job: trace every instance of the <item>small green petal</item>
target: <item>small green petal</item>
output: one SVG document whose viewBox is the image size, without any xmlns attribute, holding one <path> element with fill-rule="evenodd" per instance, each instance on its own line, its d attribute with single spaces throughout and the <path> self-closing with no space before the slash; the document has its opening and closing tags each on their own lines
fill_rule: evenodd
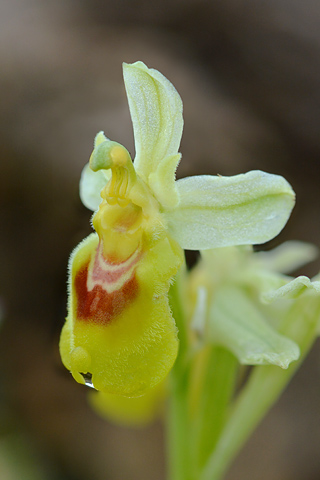
<svg viewBox="0 0 320 480">
<path fill-rule="evenodd" d="M 175 172 L 179 163 L 181 158 L 181 154 L 177 154 L 165 158 L 160 162 L 156 171 L 150 174 L 149 179 L 149 185 L 153 191 L 157 199 L 162 206 L 166 209 L 171 209 L 177 206 L 179 202 L 179 196 L 176 185 L 175 178 Z"/>
<path fill-rule="evenodd" d="M 166 157 L 177 154 L 181 139 L 183 126 L 182 109 L 182 101 L 174 87 L 160 72 L 148 68 L 143 62 L 137 62 L 133 64 L 123 64 L 124 79 L 134 131 L 136 153 L 135 164 L 136 171 L 147 182 L 150 173 L 156 171 L 159 162 Z"/>
<path fill-rule="evenodd" d="M 281 335 L 266 323 L 262 315 L 256 308 L 246 295 L 238 288 L 226 286 L 217 290 L 210 308 L 209 333 L 209 337 L 212 343 L 224 346 L 228 349 L 238 358 L 240 363 L 251 365 L 261 365 L 274 364 L 286 369 L 291 362 L 299 359 L 299 348 L 297 344 L 288 338 Z"/>
<path fill-rule="evenodd" d="M 106 170 L 100 170 L 96 172 L 92 171 L 88 162 L 83 169 L 81 174 L 80 185 L 80 197 L 83 204 L 89 209 L 93 211 L 97 210 L 102 200 L 100 193 L 104 187 L 111 177 L 111 172 Z"/>
<path fill-rule="evenodd" d="M 296 298 L 306 291 L 311 294 L 320 295 L 320 281 L 311 281 L 308 277 L 304 276 L 299 276 L 285 285 L 280 288 L 266 293 L 262 295 L 262 299 L 265 303 L 269 303 L 282 298 Z"/>
<path fill-rule="evenodd" d="M 291 186 L 283 177 L 259 171 L 253 171 L 232 177 L 208 176 L 200 176 L 190 177 L 176 181 L 180 199 L 179 207 L 166 213 L 170 233 L 184 249 L 196 250 L 235 245 L 254 244 L 261 244 L 277 236 L 286 223 L 294 206 L 295 196 Z"/>
</svg>

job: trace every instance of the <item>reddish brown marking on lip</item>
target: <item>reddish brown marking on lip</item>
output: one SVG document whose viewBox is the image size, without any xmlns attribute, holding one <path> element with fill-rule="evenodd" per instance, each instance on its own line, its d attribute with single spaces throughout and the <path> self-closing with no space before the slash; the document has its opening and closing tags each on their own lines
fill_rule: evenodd
<svg viewBox="0 0 320 480">
<path fill-rule="evenodd" d="M 100 285 L 95 285 L 91 291 L 87 290 L 88 263 L 77 272 L 75 277 L 74 284 L 77 301 L 77 319 L 102 325 L 107 325 L 115 318 L 122 313 L 126 306 L 134 300 L 138 294 L 138 284 L 134 272 L 130 279 L 119 289 L 111 293 L 106 292 Z"/>
</svg>

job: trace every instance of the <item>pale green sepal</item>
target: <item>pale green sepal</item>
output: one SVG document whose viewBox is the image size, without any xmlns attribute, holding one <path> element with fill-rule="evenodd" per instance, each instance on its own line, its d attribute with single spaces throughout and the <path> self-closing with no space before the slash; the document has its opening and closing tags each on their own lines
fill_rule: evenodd
<svg viewBox="0 0 320 480">
<path fill-rule="evenodd" d="M 238 359 L 240 363 L 251 365 L 262 365 L 273 364 L 285 369 L 288 367 L 291 362 L 297 360 L 300 354 L 298 345 L 288 338 L 280 334 L 269 325 L 265 321 L 262 315 L 256 308 L 243 291 L 238 288 L 228 286 L 217 290 L 209 311 L 209 338 L 212 343 L 224 346 L 232 352 Z"/>
<path fill-rule="evenodd" d="M 150 174 L 148 183 L 157 199 L 164 209 L 171 209 L 176 207 L 179 202 L 179 196 L 176 185 L 175 178 L 175 173 L 181 158 L 181 153 L 164 158 L 158 165 L 156 171 Z"/>
<path fill-rule="evenodd" d="M 177 154 L 181 139 L 183 126 L 182 109 L 182 101 L 174 86 L 158 71 L 148 68 L 143 62 L 137 62 L 133 64 L 123 64 L 123 71 L 124 79 L 134 131 L 136 153 L 135 166 L 137 173 L 147 182 L 150 173 L 156 170 L 159 162 L 167 156 Z"/>
<path fill-rule="evenodd" d="M 232 177 L 208 176 L 201 176 L 189 177 L 176 181 L 180 199 L 179 206 L 172 211 L 168 211 L 166 215 L 170 232 L 183 249 L 205 249 L 225 246 L 263 243 L 275 237 L 282 229 L 286 223 L 294 206 L 295 196 L 291 186 L 283 177 L 266 173 L 261 171 L 253 171 Z"/>
<path fill-rule="evenodd" d="M 89 209 L 93 211 L 97 210 L 102 200 L 100 193 L 111 177 L 111 171 L 104 170 L 100 170 L 96 172 L 92 171 L 88 162 L 83 169 L 81 174 L 80 185 L 80 197 L 83 204 Z"/>
<path fill-rule="evenodd" d="M 306 242 L 298 241 L 288 241 L 271 250 L 264 252 L 256 252 L 254 256 L 255 256 L 256 267 L 261 267 L 265 269 L 285 274 L 289 273 L 316 259 L 319 253 L 318 248 L 314 245 Z"/>
<path fill-rule="evenodd" d="M 304 276 L 299 276 L 280 288 L 263 294 L 261 296 L 261 300 L 266 303 L 272 302 L 281 298 L 287 298 L 289 299 L 296 298 L 306 291 L 310 294 L 319 295 L 320 293 L 320 281 L 311 281 L 308 277 Z"/>
</svg>

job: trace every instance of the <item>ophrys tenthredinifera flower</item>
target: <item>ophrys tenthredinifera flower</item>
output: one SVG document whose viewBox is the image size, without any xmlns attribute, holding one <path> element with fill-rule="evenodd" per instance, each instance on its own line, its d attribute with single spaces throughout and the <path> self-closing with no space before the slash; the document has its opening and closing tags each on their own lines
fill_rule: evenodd
<svg viewBox="0 0 320 480">
<path fill-rule="evenodd" d="M 124 78 L 134 130 L 136 155 L 134 165 L 127 150 L 118 143 L 108 140 L 101 131 L 97 136 L 92 155 L 83 172 L 80 186 L 82 202 L 95 212 L 92 222 L 95 231 L 76 248 L 70 258 L 69 300 L 67 321 L 63 329 L 60 345 L 63 362 L 78 382 L 83 383 L 89 378 L 96 389 L 109 393 L 127 396 L 139 396 L 165 378 L 176 358 L 178 346 L 177 331 L 168 300 L 169 287 L 183 261 L 183 249 L 205 249 L 224 246 L 263 243 L 278 234 L 286 223 L 294 204 L 294 194 L 289 184 L 282 177 L 258 171 L 232 177 L 210 176 L 195 176 L 176 181 L 175 172 L 181 157 L 178 152 L 183 128 L 182 102 L 173 85 L 159 72 L 138 62 L 132 65 L 124 64 Z"/>
</svg>

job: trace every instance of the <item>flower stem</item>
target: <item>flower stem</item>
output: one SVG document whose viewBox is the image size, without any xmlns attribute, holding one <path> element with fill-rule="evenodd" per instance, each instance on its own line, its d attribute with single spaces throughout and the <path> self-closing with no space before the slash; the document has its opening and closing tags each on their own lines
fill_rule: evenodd
<svg viewBox="0 0 320 480">
<path fill-rule="evenodd" d="M 234 390 L 236 372 L 238 363 L 234 356 L 228 351 L 221 347 L 209 347 L 209 357 L 207 362 L 204 381 L 201 387 L 201 395 L 200 400 L 194 413 L 195 420 L 194 425 L 194 433 L 193 452 L 196 457 L 195 462 L 197 466 L 197 471 L 203 467 L 218 440 L 226 420 L 231 397 Z M 198 478 L 199 474 L 195 477 Z"/>
<path fill-rule="evenodd" d="M 181 381 L 173 372 L 171 378 L 171 395 L 169 409 L 169 413 L 167 419 L 167 444 L 168 466 L 169 473 L 168 478 L 171 480 L 191 480 L 189 464 L 189 433 L 188 422 L 187 399 L 185 382 Z"/>
<path fill-rule="evenodd" d="M 192 480 L 190 474 L 189 461 L 190 457 L 189 452 L 189 433 L 188 406 L 188 382 L 189 370 L 187 367 L 188 363 L 186 359 L 188 340 L 184 313 L 180 295 L 180 281 L 182 281 L 183 271 L 177 277 L 175 283 L 171 286 L 169 294 L 170 304 L 179 332 L 180 347 L 178 356 L 174 366 L 170 374 L 170 395 L 166 429 L 167 435 L 168 477 L 171 480 Z"/>
</svg>

